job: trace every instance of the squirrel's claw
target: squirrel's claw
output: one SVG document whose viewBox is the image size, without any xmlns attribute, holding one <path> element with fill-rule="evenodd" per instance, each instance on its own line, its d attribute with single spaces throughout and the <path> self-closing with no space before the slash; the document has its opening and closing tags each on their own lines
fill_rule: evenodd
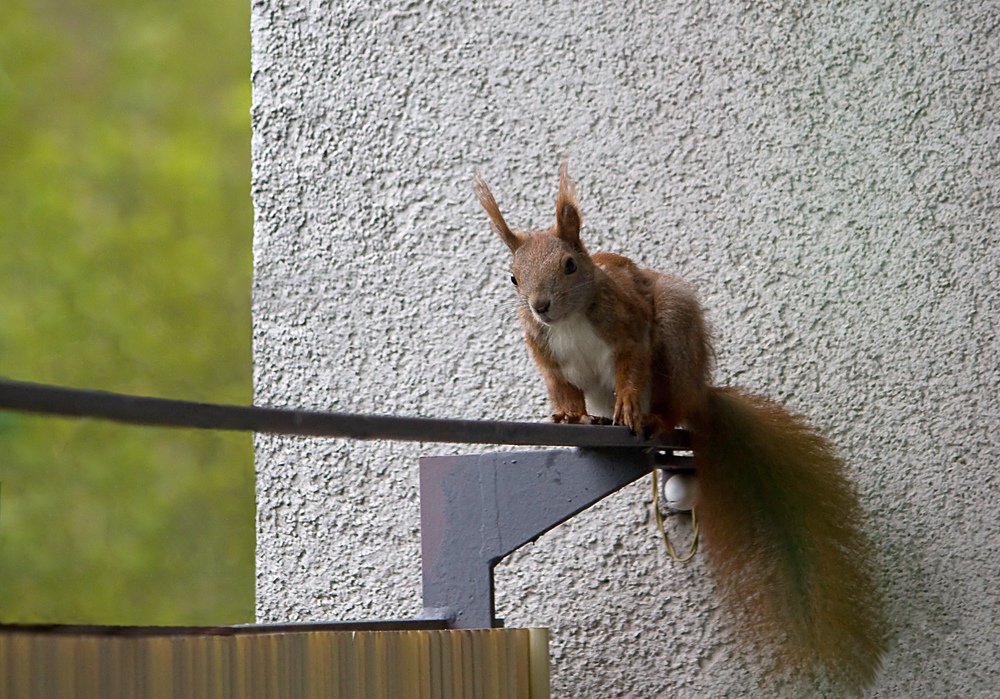
<svg viewBox="0 0 1000 699">
<path fill-rule="evenodd" d="M 630 402 L 619 399 L 614 415 L 613 424 L 626 426 L 634 434 L 638 434 L 643 428 L 645 421 L 644 417 L 638 407 Z"/>
</svg>

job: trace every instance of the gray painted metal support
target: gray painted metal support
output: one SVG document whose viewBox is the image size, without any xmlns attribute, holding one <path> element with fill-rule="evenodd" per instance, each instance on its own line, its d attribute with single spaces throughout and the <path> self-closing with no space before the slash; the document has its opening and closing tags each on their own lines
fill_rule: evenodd
<svg viewBox="0 0 1000 699">
<path fill-rule="evenodd" d="M 681 465 L 690 461 L 667 452 L 633 449 L 584 449 L 497 453 L 463 456 L 426 457 L 420 459 L 420 486 L 424 616 L 432 618 L 448 618 L 450 628 L 463 629 L 496 627 L 493 570 L 502 558 L 662 464 Z"/>
</svg>

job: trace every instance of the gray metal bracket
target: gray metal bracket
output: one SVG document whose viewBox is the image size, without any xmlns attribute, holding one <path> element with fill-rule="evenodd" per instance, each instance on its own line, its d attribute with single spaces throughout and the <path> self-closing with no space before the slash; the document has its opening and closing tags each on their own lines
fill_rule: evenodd
<svg viewBox="0 0 1000 699">
<path fill-rule="evenodd" d="M 578 449 L 498 453 L 464 456 L 425 457 L 420 459 L 420 490 L 424 616 L 447 619 L 450 629 L 496 628 L 493 571 L 496 564 L 504 557 L 662 464 L 690 468 L 690 460 L 666 450 L 627 449 Z"/>
</svg>

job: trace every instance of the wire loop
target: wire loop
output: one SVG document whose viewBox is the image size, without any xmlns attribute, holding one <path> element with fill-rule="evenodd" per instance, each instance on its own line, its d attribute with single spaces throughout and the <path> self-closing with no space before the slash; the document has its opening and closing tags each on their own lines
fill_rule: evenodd
<svg viewBox="0 0 1000 699">
<path fill-rule="evenodd" d="M 658 529 L 664 541 L 667 550 L 672 559 L 678 563 L 685 563 L 691 560 L 697 552 L 700 531 L 700 527 L 697 517 L 696 509 L 691 509 L 691 515 L 693 531 L 693 537 L 687 555 L 679 556 L 666 531 L 664 524 L 664 517 L 660 505 L 658 469 L 653 469 L 652 475 L 653 501 L 652 505 Z"/>
</svg>

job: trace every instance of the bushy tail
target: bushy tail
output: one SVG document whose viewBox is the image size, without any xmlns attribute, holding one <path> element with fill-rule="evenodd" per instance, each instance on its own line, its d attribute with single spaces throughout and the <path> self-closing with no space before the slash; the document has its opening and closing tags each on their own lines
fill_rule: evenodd
<svg viewBox="0 0 1000 699">
<path fill-rule="evenodd" d="M 858 693 L 872 684 L 879 670 L 886 643 L 881 599 L 872 579 L 872 554 L 862 530 L 863 514 L 855 491 L 831 446 L 815 429 L 774 402 L 731 388 L 711 389 L 704 422 L 696 432 L 695 456 L 702 496 L 699 511 L 706 553 L 723 598 L 744 627 L 744 638 L 752 643 L 779 648 L 778 662 L 810 670 L 825 669 L 831 679 Z"/>
</svg>

